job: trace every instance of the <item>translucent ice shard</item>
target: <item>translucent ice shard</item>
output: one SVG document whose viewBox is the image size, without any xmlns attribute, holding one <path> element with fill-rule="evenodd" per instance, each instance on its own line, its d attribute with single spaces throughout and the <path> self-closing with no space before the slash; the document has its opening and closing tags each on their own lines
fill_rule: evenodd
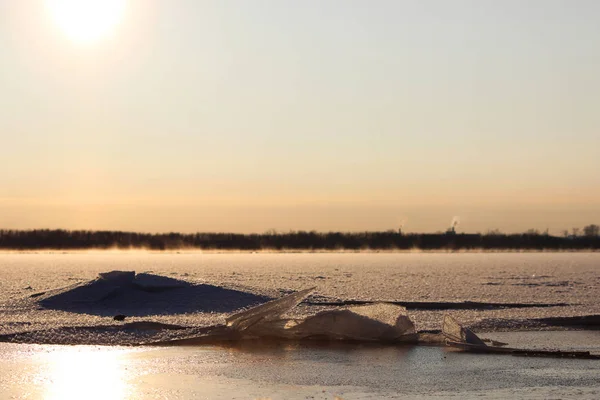
<svg viewBox="0 0 600 400">
<path fill-rule="evenodd" d="M 283 297 L 252 308 L 248 310 L 232 315 L 226 319 L 226 324 L 233 329 L 240 331 L 245 330 L 259 323 L 280 320 L 283 314 L 289 311 L 295 307 L 313 292 L 316 288 L 309 288 Z"/>
</svg>

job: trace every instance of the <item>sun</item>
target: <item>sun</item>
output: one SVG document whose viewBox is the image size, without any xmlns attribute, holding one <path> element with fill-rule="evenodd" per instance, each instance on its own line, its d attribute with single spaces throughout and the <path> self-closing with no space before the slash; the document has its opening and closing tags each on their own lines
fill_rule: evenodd
<svg viewBox="0 0 600 400">
<path fill-rule="evenodd" d="M 79 43 L 91 43 L 96 42 L 108 36 L 113 33 L 115 28 L 121 21 L 124 15 L 126 6 L 126 0 L 46 0 L 46 6 L 54 21 L 69 39 Z"/>
</svg>

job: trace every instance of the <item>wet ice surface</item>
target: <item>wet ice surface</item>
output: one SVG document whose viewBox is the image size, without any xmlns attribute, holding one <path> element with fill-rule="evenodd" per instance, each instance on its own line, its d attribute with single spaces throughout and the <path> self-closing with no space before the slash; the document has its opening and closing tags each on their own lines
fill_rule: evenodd
<svg viewBox="0 0 600 400">
<path fill-rule="evenodd" d="M 141 348 L 78 346 L 22 345 L 0 343 L 0 356 L 3 360 L 0 376 L 0 398 L 61 399 L 153 399 L 157 398 L 184 399 L 190 398 L 223 399 L 363 399 L 400 398 L 404 399 L 455 398 L 560 398 L 576 396 L 583 399 L 597 399 L 600 394 L 600 363 L 590 360 L 573 360 L 466 354 L 437 347 L 415 346 L 389 347 L 334 344 L 326 345 L 244 344 L 222 348 L 210 346 L 200 347 Z M 569 342 L 589 341 L 588 332 L 545 332 L 546 340 L 556 341 L 558 336 Z M 502 333 L 505 338 L 515 333 Z"/>
</svg>

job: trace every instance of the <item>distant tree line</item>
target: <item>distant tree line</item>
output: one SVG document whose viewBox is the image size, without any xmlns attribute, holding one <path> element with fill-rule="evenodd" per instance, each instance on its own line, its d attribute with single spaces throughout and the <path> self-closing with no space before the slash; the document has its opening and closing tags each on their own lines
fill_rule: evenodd
<svg viewBox="0 0 600 400">
<path fill-rule="evenodd" d="M 222 250 L 406 250 L 414 249 L 433 250 L 600 250 L 600 228 L 596 225 L 589 225 L 582 229 L 583 234 L 579 234 L 579 230 L 559 236 L 555 236 L 532 229 L 520 234 L 505 234 L 496 230 L 481 234 L 456 233 L 453 228 L 444 233 L 425 234 L 415 233 L 404 233 L 399 230 L 368 232 L 339 232 L 293 231 L 284 233 L 272 231 L 261 234 L 210 233 L 198 233 L 188 234 L 174 233 L 154 234 L 116 231 L 56 230 L 0 230 L 0 249 L 13 250 L 57 249 L 62 250 L 91 249 L 135 249 L 168 250 L 187 249 Z"/>
</svg>

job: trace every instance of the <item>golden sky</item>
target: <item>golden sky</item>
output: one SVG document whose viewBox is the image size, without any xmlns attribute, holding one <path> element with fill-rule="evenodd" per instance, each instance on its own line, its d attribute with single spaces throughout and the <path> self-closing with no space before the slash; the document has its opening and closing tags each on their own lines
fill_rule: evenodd
<svg viewBox="0 0 600 400">
<path fill-rule="evenodd" d="M 382 0 L 376 4 L 358 0 L 298 1 L 95 0 L 0 0 L 0 228 L 112 229 L 150 231 L 216 231 L 261 232 L 269 229 L 340 230 L 403 229 L 416 232 L 445 230 L 454 216 L 461 218 L 459 230 L 474 232 L 497 228 L 509 233 L 534 228 L 555 232 L 600 222 L 600 29 L 600 2 L 572 1 Z"/>
</svg>

